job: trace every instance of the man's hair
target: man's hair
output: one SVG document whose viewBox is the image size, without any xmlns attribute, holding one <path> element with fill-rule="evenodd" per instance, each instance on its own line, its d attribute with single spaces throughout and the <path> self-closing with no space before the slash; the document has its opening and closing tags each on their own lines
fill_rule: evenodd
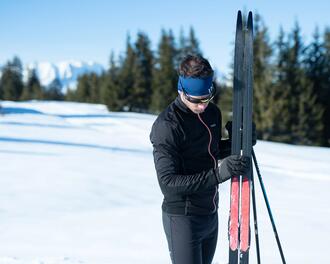
<svg viewBox="0 0 330 264">
<path fill-rule="evenodd" d="M 180 76 L 198 78 L 204 78 L 213 75 L 213 70 L 209 62 L 204 58 L 200 55 L 194 55 L 188 54 L 190 55 L 185 56 L 180 64 L 179 69 L 178 71 Z"/>
</svg>

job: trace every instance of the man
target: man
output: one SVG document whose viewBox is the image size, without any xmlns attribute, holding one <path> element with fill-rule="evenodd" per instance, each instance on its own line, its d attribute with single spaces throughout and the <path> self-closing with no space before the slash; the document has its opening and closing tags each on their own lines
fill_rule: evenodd
<svg viewBox="0 0 330 264">
<path fill-rule="evenodd" d="M 213 71 L 208 61 L 201 56 L 187 55 L 180 64 L 178 86 L 179 95 L 158 117 L 153 125 L 150 137 L 154 149 L 153 151 L 155 166 L 160 187 L 165 199 L 162 204 L 163 218 L 163 223 L 171 258 L 173 264 L 211 264 L 216 248 L 218 229 L 218 184 L 230 179 L 234 175 L 241 175 L 247 172 L 251 161 L 246 157 L 230 155 L 231 142 L 227 140 L 221 140 L 221 112 L 211 101 L 216 91 L 212 84 L 213 78 Z"/>
</svg>

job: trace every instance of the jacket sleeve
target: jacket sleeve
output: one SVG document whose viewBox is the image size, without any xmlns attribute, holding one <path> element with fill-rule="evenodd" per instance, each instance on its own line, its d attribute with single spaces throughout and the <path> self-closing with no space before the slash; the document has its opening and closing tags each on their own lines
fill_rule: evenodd
<svg viewBox="0 0 330 264">
<path fill-rule="evenodd" d="M 150 139 L 153 145 L 153 153 L 155 166 L 160 187 L 164 195 L 187 195 L 202 191 L 218 184 L 218 183 L 214 169 L 212 169 L 193 174 L 183 174 L 183 165 L 182 158 L 180 154 L 180 144 L 182 137 L 174 127 L 167 121 L 162 121 L 158 122 L 156 121 L 153 126 L 150 136 Z"/>
</svg>

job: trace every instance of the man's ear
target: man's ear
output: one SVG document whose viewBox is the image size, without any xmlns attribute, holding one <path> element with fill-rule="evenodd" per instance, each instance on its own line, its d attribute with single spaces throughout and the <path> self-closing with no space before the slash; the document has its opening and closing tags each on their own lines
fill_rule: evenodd
<svg viewBox="0 0 330 264">
<path fill-rule="evenodd" d="M 178 91 L 180 97 L 183 102 L 184 98 L 182 91 Z"/>
</svg>

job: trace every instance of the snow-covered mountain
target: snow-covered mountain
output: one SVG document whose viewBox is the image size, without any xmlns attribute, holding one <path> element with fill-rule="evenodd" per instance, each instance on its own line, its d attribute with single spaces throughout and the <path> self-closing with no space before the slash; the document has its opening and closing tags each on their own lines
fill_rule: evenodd
<svg viewBox="0 0 330 264">
<path fill-rule="evenodd" d="M 68 89 L 75 89 L 77 85 L 77 81 L 78 77 L 84 74 L 89 73 L 95 73 L 99 75 L 105 70 L 102 65 L 94 62 L 68 61 L 63 61 L 58 63 L 42 62 L 38 62 L 30 63 L 26 64 L 24 68 L 23 75 L 24 80 L 27 80 L 29 71 L 35 69 L 38 76 L 42 85 L 47 87 L 50 84 L 56 79 L 58 79 L 62 87 L 62 91 L 65 93 Z"/>
</svg>

